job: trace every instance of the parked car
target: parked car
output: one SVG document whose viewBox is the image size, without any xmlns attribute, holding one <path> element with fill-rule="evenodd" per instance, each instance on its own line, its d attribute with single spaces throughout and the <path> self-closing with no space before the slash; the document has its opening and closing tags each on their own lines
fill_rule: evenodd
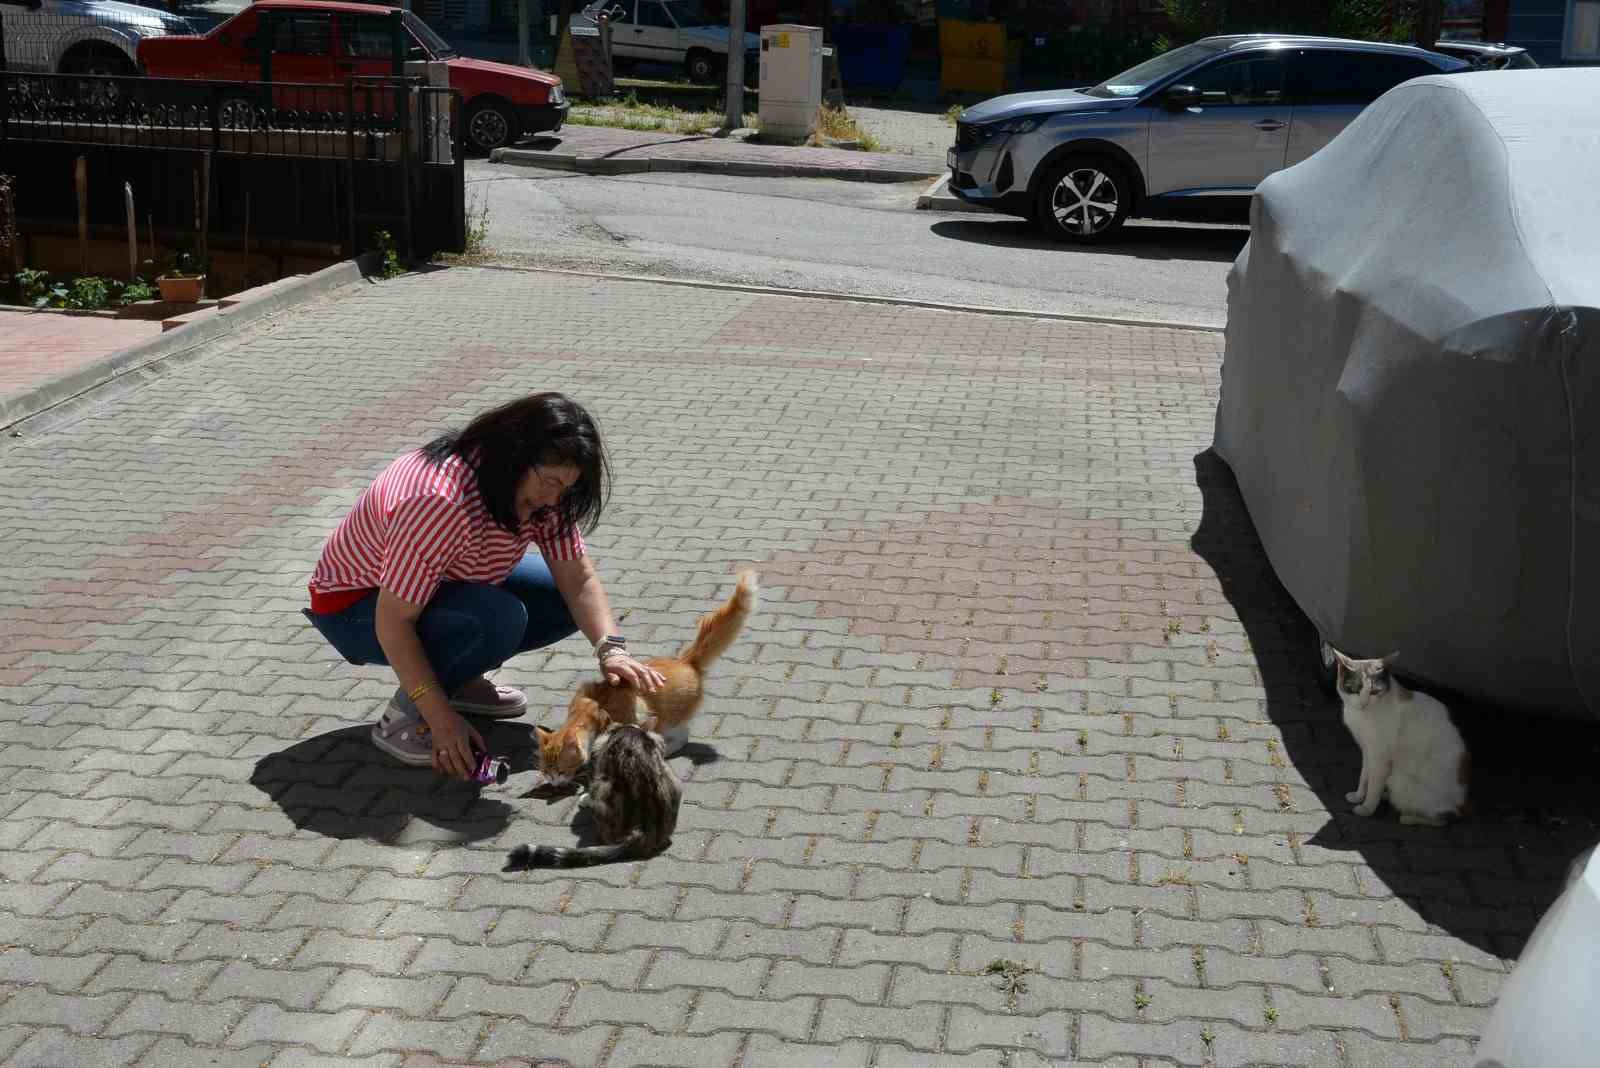
<svg viewBox="0 0 1600 1068">
<path fill-rule="evenodd" d="M 614 57 L 669 64 L 681 67 L 692 81 L 715 84 L 723 75 L 730 48 L 730 28 L 727 22 L 708 18 L 698 0 L 596 0 L 583 9 L 582 17 L 593 22 L 602 13 L 608 14 L 613 26 L 612 51 Z M 746 71 L 754 71 L 759 63 L 760 35 L 745 32 Z"/>
<path fill-rule="evenodd" d="M 1543 916 L 1504 986 L 1475 1052 L 1475 1068 L 1546 1068 L 1592 1064 L 1600 1047 L 1600 1016 L 1593 1010 L 1600 1001 L 1600 850 L 1590 848 L 1572 864 L 1564 892 Z"/>
<path fill-rule="evenodd" d="M 1500 708 L 1600 719 L 1600 437 L 1593 432 L 1600 406 L 1600 217 L 1591 210 L 1600 139 L 1573 135 L 1600 127 L 1600 71 L 1569 68 L 1510 72 L 1489 71 L 1416 79 L 1386 94 L 1314 157 L 1263 180 L 1251 206 L 1251 235 L 1228 276 L 1228 317 L 1213 448 L 1231 468 L 1273 571 L 1327 645 L 1363 658 L 1398 653 L 1396 671 L 1421 687 Z"/>
<path fill-rule="evenodd" d="M 192 33 L 204 33 L 250 5 L 250 0 L 123 0 L 144 7 L 158 9 L 183 18 L 191 27 Z"/>
<path fill-rule="evenodd" d="M 1520 47 L 1498 43 L 1452 40 L 1437 41 L 1430 49 L 1433 51 L 1469 62 L 1474 69 L 1536 69 L 1539 65 L 1527 51 Z"/>
<path fill-rule="evenodd" d="M 141 42 L 137 56 L 152 76 L 239 81 L 260 81 L 262 48 L 257 33 L 263 15 L 270 14 L 273 32 L 271 71 L 274 82 L 341 85 L 349 78 L 392 74 L 394 53 L 390 17 L 399 8 L 324 0 L 259 0 L 202 36 L 166 36 Z M 459 56 L 449 44 L 412 13 L 401 14 L 407 59 L 444 61 L 448 66 L 451 87 L 462 91 L 466 143 L 483 154 L 535 133 L 560 130 L 569 108 L 560 77 L 522 67 Z M 227 102 L 227 110 L 255 108 L 255 101 L 246 98 Z"/>
<path fill-rule="evenodd" d="M 190 34 L 195 29 L 181 17 L 151 8 L 112 0 L 0 0 L 0 24 L 7 64 L 12 71 L 88 75 L 138 75 L 138 47 L 143 40 L 174 34 Z"/>
<path fill-rule="evenodd" d="M 1466 69 L 1467 63 L 1413 47 L 1348 40 L 1277 35 L 1238 35 L 1207 38 L 1166 52 L 1096 85 L 1084 89 L 1008 94 L 967 109 L 958 118 L 955 146 L 948 153 L 951 192 L 963 200 L 1032 220 L 1051 236 L 1083 244 L 1111 237 L 1130 216 L 1155 215 L 1196 198 L 1247 196 L 1265 176 L 1302 161 L 1333 139 L 1363 108 L 1392 87 L 1413 77 Z"/>
</svg>

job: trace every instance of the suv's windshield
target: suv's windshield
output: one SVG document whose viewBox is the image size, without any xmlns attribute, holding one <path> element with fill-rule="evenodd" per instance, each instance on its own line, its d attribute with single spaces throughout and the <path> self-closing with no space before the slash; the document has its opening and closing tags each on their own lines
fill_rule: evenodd
<svg viewBox="0 0 1600 1068">
<path fill-rule="evenodd" d="M 402 16 L 405 26 L 411 33 L 426 49 L 434 59 L 446 59 L 456 57 L 457 51 L 417 16 L 409 11 L 405 11 Z"/>
<path fill-rule="evenodd" d="M 1206 42 L 1195 42 L 1161 54 L 1083 91 L 1087 95 L 1111 98 L 1136 96 L 1148 87 L 1224 50 L 1221 46 Z"/>
<path fill-rule="evenodd" d="M 663 0 L 663 4 L 679 28 L 690 28 L 711 25 L 711 21 L 707 16 L 699 0 Z"/>
</svg>

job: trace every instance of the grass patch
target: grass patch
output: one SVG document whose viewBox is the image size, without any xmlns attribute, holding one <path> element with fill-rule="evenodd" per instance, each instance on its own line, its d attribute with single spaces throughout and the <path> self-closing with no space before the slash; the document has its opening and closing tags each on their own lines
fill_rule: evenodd
<svg viewBox="0 0 1600 1068">
<path fill-rule="evenodd" d="M 721 110 L 707 109 L 698 110 L 641 102 L 634 92 L 613 102 L 573 104 L 566 121 L 573 125 L 608 127 L 640 131 L 691 135 L 715 132 L 723 127 L 724 114 Z M 752 128 L 759 128 L 759 115 L 746 112 L 743 125 Z"/>
<path fill-rule="evenodd" d="M 824 105 L 817 111 L 817 130 L 808 143 L 825 147 L 829 140 L 856 142 L 863 151 L 873 152 L 881 150 L 882 145 L 870 132 L 862 128 L 844 107 L 835 108 Z"/>
</svg>

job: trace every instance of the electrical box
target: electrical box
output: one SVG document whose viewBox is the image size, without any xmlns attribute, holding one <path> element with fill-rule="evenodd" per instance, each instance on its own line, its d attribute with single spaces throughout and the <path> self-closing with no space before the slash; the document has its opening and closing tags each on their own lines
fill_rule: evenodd
<svg viewBox="0 0 1600 1068">
<path fill-rule="evenodd" d="M 823 31 L 821 27 L 781 24 L 760 27 L 759 111 L 762 133 L 777 138 L 806 139 L 815 129 L 823 88 Z"/>
</svg>

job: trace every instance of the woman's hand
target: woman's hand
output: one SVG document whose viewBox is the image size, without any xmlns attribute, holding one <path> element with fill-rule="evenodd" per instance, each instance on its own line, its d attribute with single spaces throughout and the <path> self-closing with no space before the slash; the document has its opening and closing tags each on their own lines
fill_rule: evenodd
<svg viewBox="0 0 1600 1068">
<path fill-rule="evenodd" d="M 429 718 L 434 770 L 460 779 L 469 779 L 476 765 L 474 746 L 478 752 L 486 751 L 486 747 L 478 731 L 460 714 L 447 706 L 442 711 Z"/>
<path fill-rule="evenodd" d="M 652 693 L 660 689 L 665 681 L 664 676 L 626 653 L 616 653 L 605 658 L 601 663 L 601 669 L 607 680 L 613 685 L 628 685 L 643 692 Z"/>
</svg>

